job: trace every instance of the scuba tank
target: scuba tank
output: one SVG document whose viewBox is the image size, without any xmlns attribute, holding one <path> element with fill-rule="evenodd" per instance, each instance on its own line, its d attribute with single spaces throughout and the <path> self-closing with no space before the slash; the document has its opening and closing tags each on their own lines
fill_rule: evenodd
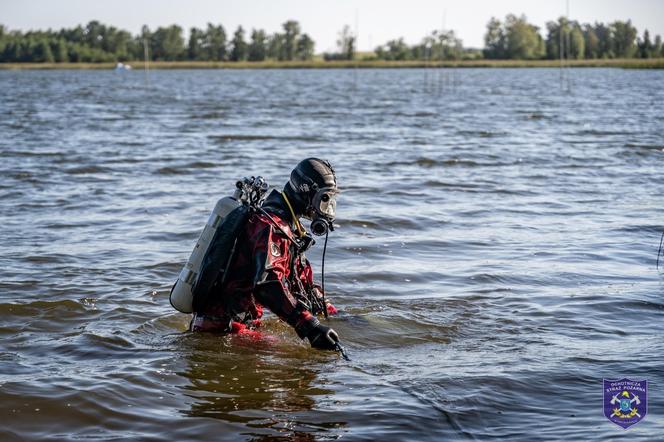
<svg viewBox="0 0 664 442">
<path fill-rule="evenodd" d="M 218 200 L 186 264 L 180 273 L 177 280 L 171 290 L 170 297 L 170 303 L 177 310 L 183 313 L 193 313 L 193 286 L 197 282 L 202 262 L 209 247 L 215 233 L 229 213 L 241 205 L 240 198 L 241 189 L 237 189 L 232 197 L 227 196 Z"/>
<path fill-rule="evenodd" d="M 249 216 L 250 208 L 258 207 L 264 198 L 268 185 L 262 177 L 251 177 L 237 182 L 233 196 L 227 196 L 218 200 L 186 264 L 180 273 L 170 292 L 170 304 L 177 310 L 183 313 L 192 313 L 196 307 L 200 308 L 207 300 L 207 296 L 211 288 L 220 276 L 224 277 L 234 251 L 237 238 L 244 227 Z"/>
</svg>

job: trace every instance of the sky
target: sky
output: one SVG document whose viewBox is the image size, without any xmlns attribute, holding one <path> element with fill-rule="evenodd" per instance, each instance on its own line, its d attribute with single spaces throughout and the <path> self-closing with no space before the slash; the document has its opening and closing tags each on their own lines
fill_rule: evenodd
<svg viewBox="0 0 664 442">
<path fill-rule="evenodd" d="M 177 23 L 187 31 L 192 26 L 205 27 L 208 22 L 221 23 L 230 35 L 240 24 L 246 29 L 261 28 L 270 33 L 280 31 L 282 23 L 289 19 L 298 20 L 303 30 L 315 40 L 317 52 L 335 51 L 337 35 L 345 24 L 358 29 L 358 50 L 370 50 L 392 38 L 404 37 L 409 44 L 417 43 L 431 30 L 444 28 L 454 30 L 466 47 L 482 47 L 486 24 L 492 16 L 502 18 L 509 13 L 525 14 L 530 22 L 544 29 L 546 22 L 565 14 L 569 3 L 569 18 L 584 22 L 607 22 L 630 19 L 641 34 L 646 27 L 654 37 L 655 33 L 664 36 L 664 1 L 660 0 L 471 0 L 453 1 L 431 0 L 326 0 L 108 0 L 0 0 L 0 23 L 11 29 L 25 30 L 70 27 L 96 20 L 137 34 L 144 23 L 153 28 Z"/>
</svg>

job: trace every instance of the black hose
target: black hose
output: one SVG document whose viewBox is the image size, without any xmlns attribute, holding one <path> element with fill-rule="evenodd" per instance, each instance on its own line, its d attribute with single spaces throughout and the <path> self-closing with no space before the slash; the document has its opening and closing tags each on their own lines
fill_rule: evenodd
<svg viewBox="0 0 664 442">
<path fill-rule="evenodd" d="M 328 316 L 327 305 L 325 299 L 325 289 L 324 268 L 326 251 L 329 233 L 329 229 L 326 229 L 325 239 L 324 244 L 321 262 L 321 284 L 323 309 L 326 320 Z M 338 351 L 341 355 L 346 361 L 351 361 L 345 350 L 338 341 L 335 344 L 335 351 Z"/>
<path fill-rule="evenodd" d="M 325 257 L 328 239 L 329 231 L 330 230 L 326 229 L 324 245 L 322 256 L 321 267 L 321 283 L 323 310 L 325 318 L 328 319 L 328 314 L 327 307 L 325 299 L 325 275 L 324 271 Z"/>
</svg>

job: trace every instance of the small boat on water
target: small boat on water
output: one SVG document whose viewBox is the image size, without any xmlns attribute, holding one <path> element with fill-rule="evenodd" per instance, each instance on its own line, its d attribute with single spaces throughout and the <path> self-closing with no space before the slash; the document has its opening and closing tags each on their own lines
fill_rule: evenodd
<svg viewBox="0 0 664 442">
<path fill-rule="evenodd" d="M 113 69 L 116 71 L 120 71 L 131 70 L 132 68 L 130 65 L 121 63 L 122 62 L 119 62 L 115 65 L 117 66 Z"/>
</svg>

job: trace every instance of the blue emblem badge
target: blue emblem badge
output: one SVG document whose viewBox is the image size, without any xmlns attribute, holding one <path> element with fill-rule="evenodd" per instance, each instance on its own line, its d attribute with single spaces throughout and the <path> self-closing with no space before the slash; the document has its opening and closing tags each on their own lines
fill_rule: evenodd
<svg viewBox="0 0 664 442">
<path fill-rule="evenodd" d="M 603 400 L 604 415 L 612 422 L 626 429 L 639 422 L 646 416 L 648 410 L 647 403 L 647 380 L 632 380 L 625 378 L 618 380 L 603 380 Z"/>
</svg>

